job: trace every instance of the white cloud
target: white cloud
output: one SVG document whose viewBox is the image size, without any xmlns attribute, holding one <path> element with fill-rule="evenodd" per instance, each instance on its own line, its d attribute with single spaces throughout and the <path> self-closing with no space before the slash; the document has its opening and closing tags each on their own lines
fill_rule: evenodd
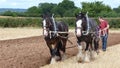
<svg viewBox="0 0 120 68">
<path fill-rule="evenodd" d="M 17 6 L 18 3 L 14 2 L 12 3 L 11 4 L 11 5 L 16 6 Z"/>
<path fill-rule="evenodd" d="M 8 0 L 0 0 L 0 3 L 3 3 L 7 1 Z"/>
<path fill-rule="evenodd" d="M 103 3 L 110 6 L 112 8 L 118 8 L 116 7 L 120 6 L 120 0 L 116 0 L 112 1 L 114 0 L 111 0 L 107 1 L 109 0 L 104 0 Z"/>
<path fill-rule="evenodd" d="M 0 0 L 0 2 L 6 2 L 8 0 Z"/>
</svg>

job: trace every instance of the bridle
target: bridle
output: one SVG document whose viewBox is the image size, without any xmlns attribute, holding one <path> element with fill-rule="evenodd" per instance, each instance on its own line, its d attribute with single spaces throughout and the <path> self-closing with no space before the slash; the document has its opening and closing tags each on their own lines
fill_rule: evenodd
<svg viewBox="0 0 120 68">
<path fill-rule="evenodd" d="M 43 30 L 48 30 L 48 26 L 42 24 L 43 26 L 42 25 Z"/>
<path fill-rule="evenodd" d="M 76 29 L 82 29 L 82 27 L 76 27 Z"/>
<path fill-rule="evenodd" d="M 90 32 L 90 28 L 88 16 L 88 12 L 84 15 L 77 15 L 80 16 L 86 16 L 84 17 L 79 17 L 78 20 L 81 19 L 83 21 L 82 19 L 85 19 L 86 17 L 87 29 L 86 31 L 81 31 L 82 33 L 80 34 L 84 35 L 88 35 Z M 82 30 L 84 28 L 80 27 L 76 27 L 76 29 L 81 29 Z"/>
<path fill-rule="evenodd" d="M 78 29 L 81 30 L 80 32 L 82 33 L 82 28 L 83 30 L 82 24 L 81 22 L 81 26 L 77 26 L 77 22 L 80 20 L 79 18 L 76 22 L 75 32 L 77 35 L 77 31 Z"/>
<path fill-rule="evenodd" d="M 54 20 L 53 17 L 50 17 L 50 18 L 44 18 L 44 20 L 43 20 L 43 24 L 45 23 L 45 25 L 43 25 L 43 31 L 46 31 L 48 33 L 48 36 L 50 36 L 50 38 L 52 38 L 52 36 L 54 36 L 55 37 L 56 34 L 56 28 L 55 28 L 56 27 L 55 21 L 53 21 Z M 52 31 L 51 29 L 53 29 Z M 55 25 L 55 26 L 54 26 Z M 55 29 L 55 30 L 54 30 Z M 53 34 L 53 35 L 52 35 Z"/>
<path fill-rule="evenodd" d="M 50 27 L 51 26 L 47 23 L 46 19 L 47 21 L 47 18 L 44 18 L 42 22 L 43 34 L 45 37 L 44 32 L 46 32 L 48 36 L 49 32 L 50 29 L 49 30 Z"/>
<path fill-rule="evenodd" d="M 82 24 L 84 23 L 82 19 L 78 19 L 76 22 L 79 20 L 82 20 L 81 27 L 80 26 L 78 27 L 76 26 L 75 30 L 77 33 L 77 29 L 81 30 L 80 33 L 81 31 L 81 35 L 88 35 L 87 32 L 88 31 L 83 30 L 83 25 Z M 76 23 L 76 25 L 77 25 L 77 24 Z"/>
</svg>

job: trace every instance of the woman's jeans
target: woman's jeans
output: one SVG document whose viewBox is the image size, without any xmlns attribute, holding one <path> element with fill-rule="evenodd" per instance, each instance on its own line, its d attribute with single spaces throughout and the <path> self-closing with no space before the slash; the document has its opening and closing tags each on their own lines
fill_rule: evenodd
<svg viewBox="0 0 120 68">
<path fill-rule="evenodd" d="M 106 51 L 107 43 L 108 34 L 103 35 L 105 36 L 101 36 L 102 44 L 102 50 L 105 51 Z"/>
</svg>

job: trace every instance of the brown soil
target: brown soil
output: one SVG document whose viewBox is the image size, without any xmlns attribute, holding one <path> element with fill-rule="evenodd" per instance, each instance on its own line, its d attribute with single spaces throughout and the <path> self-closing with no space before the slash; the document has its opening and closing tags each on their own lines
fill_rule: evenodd
<svg viewBox="0 0 120 68">
<path fill-rule="evenodd" d="M 9 40 L 0 41 L 0 68 L 38 68 L 44 65 L 48 64 L 48 63 L 50 56 L 48 48 L 46 45 L 45 40 L 44 42 L 44 37 L 42 36 L 34 36 L 36 37 L 23 38 L 19 39 Z M 67 43 L 67 49 L 66 51 L 68 58 L 77 54 L 77 49 L 76 47 L 72 48 L 70 48 L 68 47 L 75 46 L 76 44 L 76 40 L 75 36 L 71 34 L 70 38 L 69 39 L 75 44 L 73 45 L 68 42 Z M 120 36 L 119 36 L 120 34 L 111 33 L 109 36 L 108 40 L 108 44 L 109 46 L 117 44 L 120 44 Z"/>
</svg>

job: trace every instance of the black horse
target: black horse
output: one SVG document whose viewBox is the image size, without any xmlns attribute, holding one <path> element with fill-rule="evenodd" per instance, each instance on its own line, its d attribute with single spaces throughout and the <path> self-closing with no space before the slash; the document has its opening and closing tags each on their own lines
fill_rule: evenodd
<svg viewBox="0 0 120 68">
<path fill-rule="evenodd" d="M 49 47 L 50 52 L 51 56 L 51 63 L 53 63 L 59 60 L 63 59 L 64 55 L 65 57 L 65 53 L 66 49 L 65 51 L 66 45 L 66 43 L 68 39 L 68 26 L 63 22 L 55 22 L 54 18 L 52 17 L 54 16 L 46 15 L 42 15 L 43 21 L 42 23 L 43 27 L 43 32 L 44 38 L 48 47 Z M 62 52 L 63 58 L 61 55 Z"/>
<path fill-rule="evenodd" d="M 90 18 L 88 18 L 87 13 L 78 13 L 80 14 L 76 15 L 76 19 L 75 32 L 76 36 L 78 41 L 77 40 L 79 51 L 79 52 L 77 56 L 78 56 L 78 61 L 82 62 L 81 61 L 89 62 L 91 60 L 88 58 L 92 58 L 93 60 L 94 56 L 93 52 L 98 50 L 99 42 L 99 40 L 98 35 L 99 35 L 98 31 L 98 27 L 96 21 Z M 81 45 L 82 42 L 85 42 L 86 44 L 86 46 Z M 90 53 L 90 56 L 87 54 Z M 94 47 L 93 45 L 94 43 Z"/>
</svg>

